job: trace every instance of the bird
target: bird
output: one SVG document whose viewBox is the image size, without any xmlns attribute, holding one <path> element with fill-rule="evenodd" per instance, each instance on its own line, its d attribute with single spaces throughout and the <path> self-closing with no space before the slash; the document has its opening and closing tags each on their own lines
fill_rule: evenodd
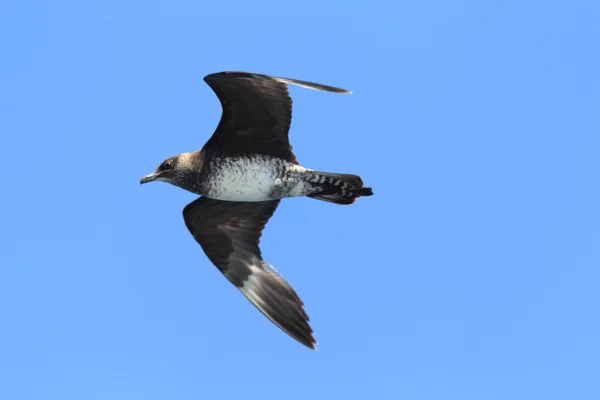
<svg viewBox="0 0 600 400">
<path fill-rule="evenodd" d="M 291 84 L 310 89 L 350 95 L 348 90 L 312 82 L 248 72 L 227 71 L 205 75 L 204 80 L 217 96 L 222 106 L 221 118 L 213 134 L 201 149 L 166 158 L 154 172 L 143 177 L 140 184 L 156 181 L 162 181 L 201 196 L 183 208 L 184 223 L 208 258 L 233 285 L 261 312 L 279 328 L 302 344 L 314 350 L 317 343 L 302 301 L 293 288 L 273 266 L 263 259 L 259 245 L 263 229 L 276 210 L 282 199 L 303 196 L 340 205 L 350 205 L 360 197 L 373 195 L 372 188 L 364 186 L 362 178 L 358 175 L 323 172 L 301 166 L 292 150 L 288 137 L 292 116 L 292 100 L 287 86 Z"/>
</svg>

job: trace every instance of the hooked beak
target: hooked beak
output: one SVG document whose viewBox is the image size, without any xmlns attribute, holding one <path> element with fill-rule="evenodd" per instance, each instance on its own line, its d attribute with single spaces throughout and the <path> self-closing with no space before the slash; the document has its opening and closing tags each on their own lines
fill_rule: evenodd
<svg viewBox="0 0 600 400">
<path fill-rule="evenodd" d="M 141 179 L 140 184 L 151 182 L 157 179 L 159 175 L 159 174 L 155 172 L 145 176 Z"/>
</svg>

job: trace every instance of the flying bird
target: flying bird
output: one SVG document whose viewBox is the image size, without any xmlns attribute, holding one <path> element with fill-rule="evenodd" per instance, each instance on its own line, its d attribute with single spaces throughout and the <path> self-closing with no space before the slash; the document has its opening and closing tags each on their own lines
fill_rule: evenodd
<svg viewBox="0 0 600 400">
<path fill-rule="evenodd" d="M 346 94 L 351 92 L 335 87 L 293 79 L 243 72 L 220 72 L 205 76 L 204 80 L 218 96 L 222 106 L 222 116 L 214 133 L 200 150 L 180 154 L 164 160 L 154 172 L 141 178 L 141 184 L 153 181 L 164 181 L 201 196 L 184 208 L 183 215 L 186 226 L 214 265 L 235 285 L 252 304 L 281 329 L 301 343 L 313 349 L 317 343 L 301 300 L 292 287 L 262 256 L 259 243 L 263 229 L 283 198 L 304 196 L 341 205 L 353 204 L 358 197 L 374 195 L 372 189 L 365 186 L 358 175 L 323 172 L 301 166 L 292 150 L 288 137 L 292 114 L 292 100 L 288 91 L 288 83 L 311 89 Z"/>
</svg>

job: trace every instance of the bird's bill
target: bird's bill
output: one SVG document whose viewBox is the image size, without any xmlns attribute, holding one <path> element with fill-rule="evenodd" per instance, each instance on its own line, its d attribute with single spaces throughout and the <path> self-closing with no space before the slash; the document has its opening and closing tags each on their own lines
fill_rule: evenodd
<svg viewBox="0 0 600 400">
<path fill-rule="evenodd" d="M 157 179 L 159 175 L 159 174 L 155 172 L 145 176 L 141 179 L 140 184 L 151 182 Z"/>
</svg>

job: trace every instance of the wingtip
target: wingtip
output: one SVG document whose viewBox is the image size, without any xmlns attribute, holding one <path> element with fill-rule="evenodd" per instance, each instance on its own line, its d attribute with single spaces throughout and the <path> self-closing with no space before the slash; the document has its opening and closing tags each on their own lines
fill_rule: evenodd
<svg viewBox="0 0 600 400">
<path fill-rule="evenodd" d="M 272 76 L 270 78 L 283 83 L 296 85 L 302 87 L 309 89 L 329 92 L 341 94 L 351 94 L 352 91 L 345 89 L 328 85 L 312 82 L 294 79 L 288 78 L 278 77 Z"/>
<path fill-rule="evenodd" d="M 282 83 L 295 85 L 309 89 L 315 90 L 326 91 L 341 94 L 352 94 L 353 92 L 349 90 L 332 86 L 301 80 L 269 75 L 250 72 L 236 71 L 230 70 L 232 71 L 225 71 L 208 74 L 204 78 L 205 82 L 209 83 L 220 77 L 227 76 L 230 78 L 244 78 L 267 79 L 275 80 Z"/>
<path fill-rule="evenodd" d="M 317 348 L 318 342 L 311 334 L 309 340 L 301 340 L 300 338 L 290 335 L 291 337 L 309 349 L 313 351 L 317 351 L 318 349 Z"/>
<path fill-rule="evenodd" d="M 313 331 L 309 323 L 310 319 L 305 311 L 297 294 L 289 284 L 273 266 L 261 259 L 259 264 L 251 266 L 252 272 L 239 289 L 246 298 L 266 317 L 288 335 L 303 345 L 315 350 L 317 342 L 313 336 Z"/>
<path fill-rule="evenodd" d="M 346 95 L 354 94 L 353 93 L 353 91 L 345 89 L 334 87 L 328 86 L 329 90 L 326 90 L 335 93 Z M 325 86 L 324 84 L 323 86 Z"/>
<path fill-rule="evenodd" d="M 314 338 L 312 329 L 309 324 L 308 327 L 309 331 L 304 335 L 295 335 L 290 332 L 286 332 L 291 337 L 295 340 L 308 348 L 313 351 L 317 351 L 318 341 Z M 306 320 L 308 325 L 309 319 Z"/>
<path fill-rule="evenodd" d="M 314 338 L 312 328 L 310 328 L 310 332 L 306 337 L 302 338 L 290 335 L 291 337 L 308 348 L 313 351 L 317 351 L 318 341 Z"/>
</svg>

